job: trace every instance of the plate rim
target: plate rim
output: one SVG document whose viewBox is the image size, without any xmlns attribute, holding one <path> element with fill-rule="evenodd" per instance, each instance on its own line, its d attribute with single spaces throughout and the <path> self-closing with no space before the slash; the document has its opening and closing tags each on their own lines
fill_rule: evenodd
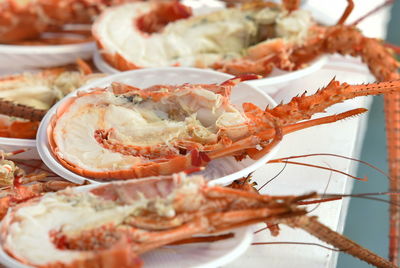
<svg viewBox="0 0 400 268">
<path fill-rule="evenodd" d="M 39 45 L 35 46 L 31 45 L 14 45 L 0 44 L 0 54 L 8 53 L 17 54 L 35 54 L 33 55 L 42 54 L 59 54 L 70 53 L 79 51 L 80 52 L 89 52 L 96 49 L 95 43 L 94 41 L 85 42 L 74 44 L 50 45 Z"/>
</svg>

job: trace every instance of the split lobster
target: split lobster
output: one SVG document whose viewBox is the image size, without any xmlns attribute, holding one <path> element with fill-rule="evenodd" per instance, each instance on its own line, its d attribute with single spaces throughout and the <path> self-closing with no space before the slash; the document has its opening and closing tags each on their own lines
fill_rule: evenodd
<svg viewBox="0 0 400 268">
<path fill-rule="evenodd" d="M 400 89 L 400 81 L 353 86 L 333 80 L 327 87 L 310 96 L 294 97 L 291 102 L 263 110 L 250 103 L 243 103 L 244 114 L 238 111 L 229 101 L 230 91 L 238 82 L 257 77 L 252 74 L 240 77 L 233 78 L 219 85 L 213 84 L 186 84 L 179 86 L 156 85 L 146 89 L 139 89 L 131 86 L 115 83 L 105 89 L 98 89 L 80 94 L 63 102 L 48 127 L 49 144 L 55 156 L 65 166 L 75 172 L 84 176 L 101 179 L 119 178 L 123 179 L 143 177 L 154 175 L 165 175 L 195 167 L 204 166 L 214 159 L 226 156 L 233 156 L 238 160 L 248 156 L 254 159 L 259 159 L 279 142 L 285 134 L 315 125 L 328 123 L 365 112 L 365 109 L 356 109 L 340 114 L 308 121 L 300 122 L 336 103 L 359 96 L 396 92 Z"/>
<path fill-rule="evenodd" d="M 99 13 L 106 7 L 121 3 L 121 0 L 97 0 L 93 1 L 87 0 L 61 0 L 63 1 L 53 0 L 49 1 L 45 0 L 30 0 L 26 1 L 10 0 L 4 0 L 0 2 L 0 43 L 26 44 L 23 41 L 29 40 L 28 44 L 50 44 L 82 42 L 88 40 L 88 34 L 90 37 L 90 32 L 83 30 L 63 30 L 64 24 L 90 24 Z M 48 32 L 63 32 L 67 34 L 82 35 L 82 37 L 74 38 L 41 38 L 41 33 Z"/>
<path fill-rule="evenodd" d="M 272 3 L 260 1 L 241 1 L 246 3 L 241 6 L 193 17 L 174 1 L 169 4 L 171 9 L 180 10 L 174 18 L 164 20 L 160 24 L 155 18 L 164 17 L 171 13 L 166 11 L 165 3 L 130 3 L 106 10 L 94 25 L 93 32 L 104 59 L 116 69 L 122 70 L 173 65 L 201 67 L 206 67 L 236 75 L 251 73 L 267 76 L 274 67 L 290 71 L 304 67 L 311 61 L 322 54 L 339 53 L 343 55 L 361 56 L 378 80 L 390 80 L 397 79 L 395 74 L 399 66 L 392 53 L 380 40 L 365 37 L 354 25 L 343 25 L 354 5 L 350 0 L 348 6 L 336 26 L 322 26 L 312 21 L 307 12 L 298 9 L 299 1 L 295 1 L 284 1 L 282 6 Z M 116 28 L 125 30 L 122 38 L 112 34 Z M 139 23 L 142 18 L 146 18 L 146 26 Z M 157 31 L 147 30 L 157 24 Z M 229 29 L 227 25 L 236 25 L 234 29 Z M 132 19 L 138 23 L 132 24 Z M 158 14 L 163 11 L 163 15 Z"/>
<path fill-rule="evenodd" d="M 0 116 L 0 137 L 19 138 L 24 138 L 31 139 L 35 138 L 38 126 L 40 121 L 50 107 L 59 100 L 72 91 L 86 83 L 104 75 L 101 74 L 93 74 L 90 66 L 82 60 L 78 60 L 76 65 L 60 67 L 50 68 L 37 73 L 26 73 L 4 77 L 0 79 L 0 114 L 5 116 Z"/>
<path fill-rule="evenodd" d="M 114 183 L 83 189 L 74 188 L 47 194 L 11 208 L 2 222 L 0 235 L 3 249 L 12 257 L 25 264 L 41 267 L 142 267 L 139 255 L 162 246 L 190 239 L 193 235 L 214 233 L 246 225 L 267 221 L 286 224 L 294 228 L 301 228 L 322 240 L 373 265 L 380 267 L 395 267 L 394 265 L 321 224 L 317 219 L 306 215 L 307 211 L 298 205 L 302 201 L 317 197 L 315 193 L 298 196 L 273 196 L 261 195 L 253 190 L 248 191 L 240 189 L 208 185 L 201 176 L 186 177 L 183 173 L 167 177 L 158 177 Z M 28 241 L 33 241 L 35 245 L 29 245 Z M 37 249 L 36 244 L 40 243 L 41 247 Z"/>
<path fill-rule="evenodd" d="M 95 23 L 92 30 L 102 57 L 115 68 L 122 71 L 147 67 L 174 66 L 184 66 L 206 68 L 212 68 L 220 70 L 232 60 L 234 61 L 242 58 L 243 54 L 258 57 L 269 57 L 276 53 L 281 54 L 287 44 L 302 43 L 312 23 L 310 15 L 304 11 L 295 11 L 290 14 L 280 5 L 268 2 L 258 1 L 236 8 L 225 9 L 208 14 L 197 16 L 191 16 L 191 9 L 173 0 L 167 3 L 149 1 L 125 4 L 105 10 Z M 243 71 L 239 73 L 256 73 L 264 76 L 272 72 L 272 67 L 266 64 L 257 70 L 248 68 L 243 64 Z M 288 65 L 282 54 L 281 61 L 282 65 Z M 114 34 L 117 29 L 119 34 Z"/>
</svg>

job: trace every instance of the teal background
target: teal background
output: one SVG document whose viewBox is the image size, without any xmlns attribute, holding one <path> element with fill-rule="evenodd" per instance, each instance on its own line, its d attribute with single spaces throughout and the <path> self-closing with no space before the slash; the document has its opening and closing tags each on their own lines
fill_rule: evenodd
<svg viewBox="0 0 400 268">
<path fill-rule="evenodd" d="M 344 233 L 348 237 L 360 244 L 375 252 L 384 258 L 388 258 L 388 219 L 389 215 L 388 210 L 388 205 L 384 203 L 356 198 L 353 198 L 350 202 Z M 387 166 L 385 128 L 383 106 L 383 98 L 380 96 L 374 98 L 370 111 L 368 123 L 368 127 L 361 154 L 361 159 L 375 165 L 387 172 Z M 362 193 L 388 191 L 388 182 L 385 177 L 365 166 L 360 165 L 357 174 L 358 177 L 368 176 L 369 182 L 355 182 L 354 185 L 353 193 Z M 387 41 L 393 44 L 400 45 L 400 1 L 396 1 L 391 10 L 391 18 L 388 27 Z M 342 268 L 353 267 L 351 268 L 372 267 L 367 264 L 346 254 L 340 253 L 337 267 Z"/>
</svg>

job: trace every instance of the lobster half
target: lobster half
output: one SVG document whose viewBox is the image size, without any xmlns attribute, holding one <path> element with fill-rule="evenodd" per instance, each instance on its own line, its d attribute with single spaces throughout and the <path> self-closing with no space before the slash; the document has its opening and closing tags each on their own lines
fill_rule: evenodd
<svg viewBox="0 0 400 268">
<path fill-rule="evenodd" d="M 103 76 L 102 74 L 93 74 L 90 66 L 82 60 L 77 60 L 77 64 L 67 66 L 50 68 L 39 72 L 26 72 L 0 78 L 0 137 L 16 138 L 35 139 L 39 123 L 49 108 L 59 100 L 72 91 L 87 83 Z"/>
<path fill-rule="evenodd" d="M 65 24 L 91 24 L 96 16 L 108 6 L 115 5 L 124 2 L 121 0 L 56 0 L 30 0 L 26 1 L 10 0 L 4 0 L 0 2 L 0 43 L 16 43 L 28 40 L 37 40 L 42 33 L 49 31 L 58 31 L 62 29 Z M 72 31 L 73 34 L 85 33 L 82 35 L 87 36 L 85 31 Z M 63 43 L 68 42 L 66 38 Z"/>
<path fill-rule="evenodd" d="M 288 104 L 282 104 L 274 108 L 262 109 L 251 103 L 243 103 L 243 113 L 231 104 L 229 98 L 232 87 L 241 81 L 258 77 L 254 75 L 246 75 L 228 80 L 220 84 L 185 84 L 177 86 L 163 85 L 156 85 L 145 89 L 141 89 L 119 83 L 115 83 L 104 89 L 95 89 L 64 101 L 59 107 L 48 126 L 49 144 L 54 155 L 65 167 L 83 176 L 101 179 L 121 179 L 136 178 L 157 175 L 166 175 L 206 165 L 214 159 L 226 156 L 234 156 L 238 161 L 248 156 L 257 160 L 272 149 L 282 138 L 285 134 L 315 125 L 330 123 L 344 118 L 362 113 L 366 109 L 356 109 L 337 115 L 306 121 L 315 113 L 324 112 L 326 108 L 336 103 L 359 96 L 396 92 L 400 89 L 400 82 L 396 81 L 354 86 L 332 80 L 327 87 L 310 96 L 303 95 L 292 99 Z"/>
<path fill-rule="evenodd" d="M 189 241 L 193 235 L 215 233 L 246 225 L 267 221 L 286 224 L 294 228 L 301 228 L 322 240 L 350 254 L 379 267 L 395 267 L 394 265 L 325 226 L 319 222 L 316 217 L 307 216 L 307 211 L 299 206 L 299 202 L 317 197 L 315 193 L 298 196 L 276 196 L 260 195 L 255 190 L 234 189 L 230 187 L 209 186 L 201 176 L 187 177 L 183 173 L 165 177 L 157 177 L 113 183 L 84 189 L 74 188 L 47 194 L 11 208 L 3 220 L 0 233 L 3 248 L 11 256 L 23 263 L 39 267 L 141 267 L 142 263 L 138 255 L 171 243 Z M 41 247 L 36 250 L 26 241 L 34 241 L 35 245 L 40 242 Z"/>
</svg>

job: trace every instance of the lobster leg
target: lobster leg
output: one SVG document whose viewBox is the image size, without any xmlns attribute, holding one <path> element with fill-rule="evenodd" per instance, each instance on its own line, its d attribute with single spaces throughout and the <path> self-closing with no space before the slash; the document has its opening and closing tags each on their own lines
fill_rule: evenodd
<svg viewBox="0 0 400 268">
<path fill-rule="evenodd" d="M 344 23 L 347 19 L 353 10 L 354 8 L 354 4 L 353 0 L 347 0 L 348 4 L 344 12 L 341 17 L 337 23 L 339 25 L 345 24 Z"/>
<path fill-rule="evenodd" d="M 358 108 L 338 114 L 307 121 L 289 125 L 283 127 L 282 129 L 283 135 L 285 135 L 296 131 L 314 126 L 331 123 L 339 121 L 343 119 L 358 115 L 367 111 L 367 110 L 362 108 Z M 262 156 L 269 151 L 259 150 L 252 148 L 246 151 L 252 159 L 258 159 Z M 268 140 L 273 138 L 276 132 L 272 128 L 262 132 L 257 135 L 261 140 Z"/>
<path fill-rule="evenodd" d="M 328 227 L 319 222 L 316 217 L 301 216 L 303 217 L 288 218 L 279 221 L 293 228 L 300 228 L 311 234 L 316 237 L 325 242 L 332 245 L 341 250 L 355 257 L 367 262 L 372 265 L 379 267 L 383 267 L 392 268 L 397 266 L 356 243 L 340 234 L 332 230 Z"/>
<path fill-rule="evenodd" d="M 396 123 L 400 121 L 400 94 L 396 93 L 384 97 L 384 105 L 386 126 L 387 146 L 387 150 L 389 169 L 389 174 L 390 178 L 389 185 L 389 191 L 396 192 L 400 190 L 400 126 Z M 398 261 L 399 242 L 400 234 L 400 209 L 397 204 L 399 204 L 400 198 L 398 195 L 391 195 L 390 200 L 389 245 L 389 259 L 397 265 Z"/>
</svg>

